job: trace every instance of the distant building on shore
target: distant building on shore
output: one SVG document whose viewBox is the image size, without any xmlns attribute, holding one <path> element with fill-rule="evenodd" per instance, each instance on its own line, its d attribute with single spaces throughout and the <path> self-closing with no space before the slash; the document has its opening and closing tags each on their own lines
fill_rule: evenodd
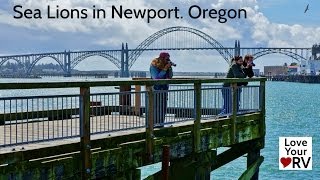
<svg viewBox="0 0 320 180">
<path fill-rule="evenodd" d="M 287 66 L 288 68 L 288 75 L 296 75 L 300 74 L 300 67 L 298 66 Z"/>
<path fill-rule="evenodd" d="M 264 74 L 269 76 L 282 75 L 287 75 L 288 73 L 288 67 L 286 66 L 264 66 Z"/>
<path fill-rule="evenodd" d="M 308 74 L 315 75 L 319 75 L 320 73 L 320 60 L 308 60 L 307 66 L 307 70 L 306 73 Z"/>
<path fill-rule="evenodd" d="M 306 74 L 316 75 L 320 75 L 320 44 L 314 44 L 312 47 L 312 55 L 308 61 L 306 63 Z"/>
</svg>

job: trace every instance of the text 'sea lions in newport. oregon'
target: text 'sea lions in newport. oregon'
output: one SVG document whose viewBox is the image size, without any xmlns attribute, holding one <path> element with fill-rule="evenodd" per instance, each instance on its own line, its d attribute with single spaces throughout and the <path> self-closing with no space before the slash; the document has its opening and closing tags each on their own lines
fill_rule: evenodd
<svg viewBox="0 0 320 180">
<path fill-rule="evenodd" d="M 101 8 L 97 8 L 95 4 L 89 9 L 84 8 L 80 9 L 70 9 L 62 8 L 58 5 L 54 7 L 48 5 L 46 11 L 42 13 L 41 9 L 34 9 L 24 8 L 23 5 L 16 5 L 12 8 L 15 13 L 14 18 L 17 19 L 25 18 L 28 19 L 40 19 L 45 18 L 44 13 L 48 19 L 87 19 L 90 13 L 93 19 L 108 18 L 115 19 L 113 18 L 126 19 L 146 19 L 149 24 L 151 19 L 181 19 L 184 17 L 179 15 L 180 9 L 176 6 L 172 8 L 162 9 L 164 8 L 156 9 L 151 8 L 149 9 L 136 9 L 124 8 L 122 5 L 118 6 L 112 5 L 110 10 L 108 13 L 107 9 Z M 188 10 L 188 16 L 193 19 L 203 18 L 203 19 L 207 18 L 216 19 L 221 23 L 226 23 L 228 19 L 241 18 L 247 18 L 247 13 L 246 9 L 209 9 L 203 8 L 197 5 L 191 5 Z M 106 16 L 110 13 L 110 17 Z"/>
<path fill-rule="evenodd" d="M 320 126 L 319 100 L 320 94 L 320 1 L 314 0 L 291 1 L 287 0 L 177 0 L 173 1 L 127 0 L 1 0 L 0 7 L 0 180 L 74 179 L 139 180 L 149 179 L 184 180 L 238 179 L 245 180 L 269 179 L 274 180 L 320 180 L 319 130 Z"/>
</svg>

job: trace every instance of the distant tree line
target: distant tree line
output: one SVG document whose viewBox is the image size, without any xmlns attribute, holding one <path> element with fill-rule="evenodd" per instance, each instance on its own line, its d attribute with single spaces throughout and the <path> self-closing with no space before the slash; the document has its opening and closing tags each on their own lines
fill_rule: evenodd
<svg viewBox="0 0 320 180">
<path fill-rule="evenodd" d="M 64 72 L 59 64 L 55 64 L 51 63 L 46 64 L 40 63 L 42 64 L 36 64 L 33 68 L 32 73 L 40 73 L 45 71 L 43 70 L 49 70 L 53 72 Z M 22 65 L 17 63 L 7 62 L 6 64 L 2 65 L 2 67 L 0 69 L 1 72 L 9 71 L 13 72 L 17 72 L 20 71 L 25 68 L 27 68 Z M 26 64 L 26 66 L 30 66 L 30 64 Z"/>
<path fill-rule="evenodd" d="M 44 69 L 51 70 L 59 72 L 63 72 L 63 71 L 60 65 L 58 64 L 48 63 L 50 64 L 39 64 L 35 65 L 32 72 L 43 72 Z"/>
</svg>

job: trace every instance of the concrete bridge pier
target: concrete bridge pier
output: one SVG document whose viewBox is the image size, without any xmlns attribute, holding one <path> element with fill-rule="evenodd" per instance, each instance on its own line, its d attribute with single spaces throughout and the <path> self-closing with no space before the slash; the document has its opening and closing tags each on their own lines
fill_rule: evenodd
<svg viewBox="0 0 320 180">
<path fill-rule="evenodd" d="M 71 77 L 71 55 L 70 51 L 66 52 L 68 51 L 65 51 L 64 58 L 64 77 Z"/>
<path fill-rule="evenodd" d="M 122 44 L 121 55 L 121 62 L 120 77 L 130 77 L 129 66 L 129 55 L 128 44 L 126 43 L 125 47 L 123 42 Z"/>
<path fill-rule="evenodd" d="M 240 42 L 241 41 L 237 40 L 236 39 L 235 44 L 234 56 L 239 56 L 240 54 Z"/>
<path fill-rule="evenodd" d="M 126 43 L 125 47 L 123 42 L 122 44 L 121 57 L 121 62 L 120 77 L 130 77 L 129 66 L 129 55 L 128 44 Z"/>
<path fill-rule="evenodd" d="M 124 61 L 125 57 L 125 52 L 124 43 L 122 43 L 121 54 L 121 66 L 120 73 L 120 77 L 124 77 L 124 68 L 125 70 L 124 66 L 125 62 L 124 64 L 125 59 Z"/>
<path fill-rule="evenodd" d="M 125 55 L 124 70 L 124 77 L 130 77 L 129 66 L 129 56 L 128 43 L 126 43 L 125 50 Z"/>
</svg>

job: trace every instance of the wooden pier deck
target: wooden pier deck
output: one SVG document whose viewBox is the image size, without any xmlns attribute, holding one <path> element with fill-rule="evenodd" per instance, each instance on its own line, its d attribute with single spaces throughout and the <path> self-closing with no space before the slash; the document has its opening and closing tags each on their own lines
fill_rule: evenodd
<svg viewBox="0 0 320 180">
<path fill-rule="evenodd" d="M 48 120 L 44 121 L 37 121 L 36 119 L 27 123 L 14 123 L 15 121 L 11 122 L 14 124 L 9 124 L 9 122 L 4 126 L 0 126 L 0 132 L 4 132 L 0 138 L 0 144 L 5 144 L 11 141 L 17 143 L 31 141 L 38 141 L 51 139 L 55 138 L 59 138 L 76 136 L 80 136 L 80 118 L 72 118 L 74 119 L 69 119 L 49 121 Z M 145 118 L 136 116 L 132 116 L 114 115 L 111 122 L 111 117 L 107 116 L 95 116 L 90 120 L 92 133 L 99 132 L 106 132 L 117 131 L 125 129 L 129 129 L 139 127 L 145 127 Z M 15 137 L 15 139 L 10 139 L 10 137 Z M 110 119 L 110 121 L 107 120 Z"/>
<path fill-rule="evenodd" d="M 169 158 L 170 164 L 166 172 L 164 170 L 150 176 L 146 179 L 161 179 L 165 177 L 172 179 L 210 179 L 210 172 L 246 154 L 248 163 L 247 169 L 239 179 L 257 179 L 260 165 L 264 159 L 260 154 L 260 149 L 264 148 L 265 126 L 265 78 L 257 79 L 250 79 L 178 80 L 160 81 L 156 83 L 194 83 L 194 116 L 187 121 L 170 123 L 161 128 L 155 128 L 153 120 L 153 98 L 148 99 L 149 114 L 145 117 L 133 115 L 109 114 L 98 116 L 90 116 L 90 86 L 100 86 L 120 84 L 137 84 L 151 86 L 155 83 L 154 81 L 98 82 L 67 84 L 33 84 L 23 85 L 15 88 L 26 87 L 30 88 L 53 87 L 80 87 L 80 98 L 81 102 L 79 116 L 71 119 L 31 122 L 27 125 L 23 122 L 9 126 L 8 121 L 0 127 L 0 131 L 7 135 L 11 134 L 19 140 L 31 139 L 36 137 L 41 139 L 45 133 L 50 137 L 54 136 L 58 138 L 63 135 L 75 133 L 78 137 L 10 146 L 0 148 L 0 179 L 130 179 L 141 179 L 141 171 L 139 167 L 158 162 Z M 237 114 L 236 99 L 237 94 L 234 85 L 232 92 L 233 110 L 231 116 L 208 119 L 203 119 L 201 107 L 201 83 L 224 82 L 234 83 L 246 81 L 260 81 L 260 92 L 258 96 L 260 100 L 260 108 L 254 112 L 242 114 Z M 218 155 L 216 149 L 222 147 L 229 147 L 229 149 Z M 110 126 L 119 131 L 111 131 L 99 134 L 91 134 L 99 131 L 110 130 Z M 186 117 L 173 117 L 167 116 L 167 121 L 181 119 Z M 163 154 L 163 147 L 169 147 L 169 153 Z M 9 141 L 7 137 L 0 137 L 0 142 Z M 152 91 L 148 91 L 148 96 L 153 97 Z M 13 88 L 16 86 L 8 84 L 7 88 Z M 17 132 L 18 128 L 25 132 Z M 106 121 L 111 116 L 112 121 Z"/>
</svg>

